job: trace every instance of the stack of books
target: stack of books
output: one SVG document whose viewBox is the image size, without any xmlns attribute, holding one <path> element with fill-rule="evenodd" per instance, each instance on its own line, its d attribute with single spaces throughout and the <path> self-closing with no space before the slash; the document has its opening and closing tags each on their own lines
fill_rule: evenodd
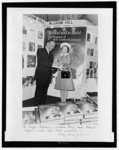
<svg viewBox="0 0 119 150">
<path fill-rule="evenodd" d="M 92 124 L 96 124 L 98 120 L 98 108 L 92 103 L 87 102 L 89 101 L 77 101 L 75 102 L 68 102 L 60 103 L 45 105 L 40 105 L 36 107 L 28 108 L 23 108 L 23 113 L 22 111 L 23 117 L 23 123 L 26 124 L 59 124 L 61 125 L 66 124 L 70 124 L 77 123 L 81 125 L 83 124 L 87 124 L 91 123 Z"/>
<path fill-rule="evenodd" d="M 48 123 L 53 124 L 64 124 L 64 117 L 61 111 L 60 112 L 60 108 L 56 105 L 52 104 L 53 105 L 49 104 L 51 105 L 40 105 L 38 106 L 38 110 L 40 122 L 41 123 L 43 124 L 44 122 L 45 124 L 47 123 L 50 124 Z M 38 121 L 38 118 L 37 119 Z"/>
<path fill-rule="evenodd" d="M 93 123 L 91 124 L 95 123 L 93 124 L 97 123 L 98 119 L 98 109 L 99 108 L 95 107 L 95 105 L 88 102 L 83 101 L 81 102 L 77 102 L 77 106 L 79 107 L 83 114 L 82 124 L 85 123 Z"/>
<path fill-rule="evenodd" d="M 61 111 L 64 117 L 64 123 L 66 124 L 79 123 L 79 124 L 83 121 L 81 121 L 83 117 L 83 114 L 80 109 L 75 103 L 67 102 L 65 103 L 59 103 L 58 106 L 60 107 L 60 111 Z"/>
<path fill-rule="evenodd" d="M 26 108 L 28 107 L 24 108 L 23 107 L 22 116 L 22 120 L 23 124 L 35 124 L 36 123 L 36 119 L 35 110 L 34 112 L 35 108 L 33 107 Z"/>
</svg>

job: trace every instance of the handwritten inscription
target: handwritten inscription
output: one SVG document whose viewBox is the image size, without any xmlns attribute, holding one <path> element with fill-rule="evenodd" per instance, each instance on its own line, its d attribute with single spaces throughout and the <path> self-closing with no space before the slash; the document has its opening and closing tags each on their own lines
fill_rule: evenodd
<svg viewBox="0 0 119 150">
<path fill-rule="evenodd" d="M 25 131 L 30 132 L 38 132 L 50 134 L 52 133 L 53 135 L 53 133 L 61 137 L 77 137 L 82 135 L 84 136 L 88 135 L 90 131 L 94 130 L 97 127 L 94 125 L 86 126 L 82 126 L 78 125 L 80 126 L 65 125 L 54 125 L 56 126 L 50 125 L 52 126 L 48 125 L 43 125 L 29 124 L 29 125 L 27 124 L 25 125 L 24 126 Z"/>
</svg>

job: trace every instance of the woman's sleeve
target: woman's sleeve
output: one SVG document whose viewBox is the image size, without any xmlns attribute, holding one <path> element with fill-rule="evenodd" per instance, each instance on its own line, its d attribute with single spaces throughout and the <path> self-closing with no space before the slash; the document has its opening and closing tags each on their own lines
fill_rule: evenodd
<svg viewBox="0 0 119 150">
<path fill-rule="evenodd" d="M 68 61 L 67 62 L 68 66 L 70 66 L 72 62 L 71 57 L 69 54 Z"/>
<path fill-rule="evenodd" d="M 67 61 L 64 65 L 64 67 L 69 68 L 71 65 L 71 57 L 69 55 L 67 58 Z"/>
<path fill-rule="evenodd" d="M 71 56 L 69 55 L 70 64 L 71 66 L 72 61 Z"/>
<path fill-rule="evenodd" d="M 61 58 L 60 56 L 57 60 L 58 65 L 61 65 L 62 61 L 61 62 Z"/>
</svg>

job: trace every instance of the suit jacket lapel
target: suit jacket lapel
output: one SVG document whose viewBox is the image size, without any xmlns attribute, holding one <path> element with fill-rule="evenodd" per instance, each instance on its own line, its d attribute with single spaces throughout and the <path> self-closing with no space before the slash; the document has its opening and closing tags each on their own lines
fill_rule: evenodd
<svg viewBox="0 0 119 150">
<path fill-rule="evenodd" d="M 46 48 L 45 47 L 45 51 L 48 56 L 49 56 L 49 55 Z"/>
<path fill-rule="evenodd" d="M 46 48 L 45 47 L 46 54 L 48 57 L 50 62 L 53 63 L 54 56 L 53 56 L 52 52 L 49 52 L 49 55 L 48 53 Z"/>
<path fill-rule="evenodd" d="M 48 57 L 50 61 L 50 52 L 48 55 L 48 52 L 46 48 L 45 49 L 46 54 Z"/>
</svg>

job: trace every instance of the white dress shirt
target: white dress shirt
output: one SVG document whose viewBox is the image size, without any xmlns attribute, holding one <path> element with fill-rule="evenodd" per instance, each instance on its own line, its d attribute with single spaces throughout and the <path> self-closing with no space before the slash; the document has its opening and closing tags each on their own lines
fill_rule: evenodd
<svg viewBox="0 0 119 150">
<path fill-rule="evenodd" d="M 49 55 L 49 51 L 50 52 L 48 48 L 46 46 L 46 49 Z"/>
</svg>

